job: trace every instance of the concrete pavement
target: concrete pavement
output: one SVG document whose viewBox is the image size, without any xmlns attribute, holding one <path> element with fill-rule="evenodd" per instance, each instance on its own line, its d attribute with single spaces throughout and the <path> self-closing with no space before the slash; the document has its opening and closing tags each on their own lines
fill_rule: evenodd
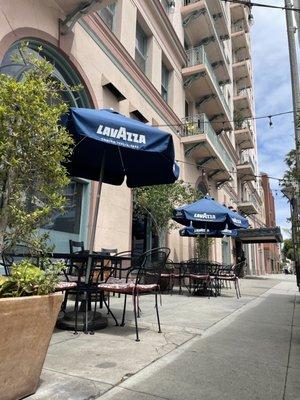
<svg viewBox="0 0 300 400">
<path fill-rule="evenodd" d="M 208 329 L 201 338 L 197 337 L 174 352 L 166 356 L 102 396 L 100 400 L 114 400 L 121 397 L 125 400 L 183 399 L 196 400 L 200 399 L 211 400 L 252 400 L 256 399 L 273 400 L 292 400 L 300 399 L 300 298 L 296 292 L 294 282 L 281 282 L 255 300 Z"/>
<path fill-rule="evenodd" d="M 246 400 L 263 399 L 300 400 L 300 299 L 293 276 L 282 276 L 242 280 L 242 299 L 236 300 L 233 290 L 226 290 L 221 297 L 208 299 L 204 297 L 189 297 L 185 295 L 164 295 L 161 316 L 163 333 L 158 335 L 152 296 L 142 297 L 141 342 L 135 343 L 132 309 L 130 304 L 126 328 L 110 326 L 92 336 L 81 334 L 75 337 L 71 332 L 57 331 L 53 336 L 44 367 L 40 386 L 35 395 L 28 397 L 33 400 L 54 399 L 84 400 L 89 399 L 114 400 L 121 398 L 125 400 L 185 399 L 226 400 Z M 113 309 L 120 317 L 122 301 L 116 297 L 113 301 Z"/>
</svg>

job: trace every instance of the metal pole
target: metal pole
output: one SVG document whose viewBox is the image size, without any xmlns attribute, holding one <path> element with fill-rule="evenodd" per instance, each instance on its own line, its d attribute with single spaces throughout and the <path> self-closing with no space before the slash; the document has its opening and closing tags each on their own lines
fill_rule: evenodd
<svg viewBox="0 0 300 400">
<path fill-rule="evenodd" d="M 290 65 L 291 77 L 292 93 L 293 101 L 294 121 L 295 139 L 296 161 L 296 193 L 292 216 L 292 230 L 294 237 L 293 239 L 296 247 L 296 256 L 295 263 L 297 275 L 297 284 L 300 285 L 300 238 L 299 223 L 300 191 L 300 127 L 297 120 L 300 115 L 300 100 L 299 79 L 295 38 L 295 31 L 293 15 L 293 11 L 289 10 L 293 7 L 292 0 L 285 0 L 285 6 L 290 9 L 286 9 L 286 18 Z"/>
<path fill-rule="evenodd" d="M 95 239 L 96 233 L 97 223 L 99 212 L 100 199 L 102 186 L 104 172 L 106 155 L 104 150 L 102 158 L 100 173 L 96 200 L 94 210 L 93 222 L 91 232 L 91 236 L 89 246 L 89 255 L 93 254 Z M 90 275 L 92 263 L 92 257 L 88 257 L 87 268 L 85 280 L 85 283 L 88 284 L 89 282 Z"/>
</svg>

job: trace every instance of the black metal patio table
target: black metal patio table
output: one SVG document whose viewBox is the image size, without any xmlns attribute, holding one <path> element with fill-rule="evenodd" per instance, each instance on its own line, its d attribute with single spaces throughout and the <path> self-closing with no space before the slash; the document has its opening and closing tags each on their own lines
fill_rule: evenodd
<svg viewBox="0 0 300 400">
<path fill-rule="evenodd" d="M 92 260 L 92 266 L 89 277 L 85 277 L 85 282 L 78 288 L 83 295 L 77 318 L 77 329 L 92 332 L 107 327 L 107 318 L 100 313 L 89 310 L 88 297 L 90 293 L 92 293 L 99 282 L 103 281 L 105 272 L 110 270 L 111 265 L 118 265 L 120 275 L 122 272 L 122 263 L 131 261 L 131 257 L 110 255 L 104 252 L 94 252 L 90 254 L 87 252 L 80 252 L 77 254 L 54 253 L 51 258 L 58 259 L 70 259 L 74 262 L 82 263 L 83 270 L 80 276 L 84 276 L 88 260 L 90 257 Z M 58 320 L 57 324 L 57 328 L 71 330 L 75 329 L 75 322 L 76 318 L 75 311 L 66 311 L 63 317 Z M 100 296 L 100 308 L 102 308 L 102 293 Z"/>
<path fill-rule="evenodd" d="M 80 283 L 80 291 L 83 295 L 79 309 L 77 327 L 78 330 L 93 331 L 107 327 L 107 318 L 102 316 L 102 314 L 98 312 L 95 313 L 90 310 L 86 311 L 88 306 L 88 294 L 93 292 L 93 288 L 95 288 L 95 279 L 98 282 L 103 281 L 105 272 L 110 270 L 110 265 L 118 265 L 118 270 L 121 278 L 122 266 L 125 262 L 131 262 L 131 257 L 127 256 L 122 256 L 110 255 L 104 252 L 94 252 L 90 254 L 86 251 L 75 253 L 49 253 L 42 256 L 37 256 L 26 252 L 10 253 L 9 256 L 13 259 L 20 259 L 26 257 L 36 258 L 38 262 L 42 262 L 43 257 L 55 260 L 60 260 L 71 261 L 83 264 L 77 268 L 81 269 L 79 279 L 84 277 L 84 282 Z M 66 311 L 63 317 L 58 319 L 56 326 L 61 329 L 71 330 L 75 330 L 75 322 L 76 318 L 75 311 Z M 90 257 L 92 260 L 92 267 L 88 278 L 85 275 L 87 262 Z M 102 301 L 100 296 L 100 308 L 102 308 Z M 78 289 L 74 288 L 74 292 Z"/>
</svg>

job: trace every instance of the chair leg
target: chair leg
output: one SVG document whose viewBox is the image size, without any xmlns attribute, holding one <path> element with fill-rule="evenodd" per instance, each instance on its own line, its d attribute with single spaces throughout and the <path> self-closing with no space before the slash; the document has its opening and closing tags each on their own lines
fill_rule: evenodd
<svg viewBox="0 0 300 400">
<path fill-rule="evenodd" d="M 239 295 L 237 286 L 237 282 L 238 281 L 234 280 L 234 285 L 236 293 L 237 299 L 239 299 Z"/>
<path fill-rule="evenodd" d="M 139 297 L 139 293 L 136 297 L 137 305 L 137 318 L 140 318 L 141 309 L 139 305 L 140 304 L 139 299 L 140 299 Z"/>
<path fill-rule="evenodd" d="M 133 294 L 134 304 L 134 315 L 135 321 L 136 337 L 136 341 L 138 342 L 140 341 L 138 331 L 137 313 L 137 309 L 136 294 Z"/>
<path fill-rule="evenodd" d="M 109 314 L 112 316 L 115 322 L 115 325 L 118 326 L 119 326 L 119 324 L 116 318 L 112 312 L 108 304 L 104 298 L 103 301 L 106 307 L 107 307 L 108 313 Z"/>
<path fill-rule="evenodd" d="M 88 317 L 89 301 L 89 297 L 87 292 L 86 291 L 85 298 L 86 296 L 85 301 L 85 322 L 84 333 L 87 334 L 88 332 Z"/>
<path fill-rule="evenodd" d="M 241 298 L 241 294 L 239 280 L 237 277 L 237 287 L 239 294 L 239 298 Z"/>
<path fill-rule="evenodd" d="M 158 327 L 159 328 L 158 333 L 161 333 L 162 332 L 161 329 L 159 314 L 158 307 L 157 297 L 157 293 L 155 293 L 155 305 L 157 317 Z"/>
<path fill-rule="evenodd" d="M 110 306 L 110 292 L 107 292 L 107 296 L 108 302 L 107 300 L 108 306 L 109 308 Z M 109 310 L 108 308 L 107 315 L 109 314 Z M 103 293 L 103 297 L 104 299 L 104 295 Z"/>
<path fill-rule="evenodd" d="M 125 294 L 124 299 L 123 315 L 122 316 L 121 326 L 124 326 L 125 324 L 125 318 L 126 308 L 127 298 L 127 294 Z"/>
<path fill-rule="evenodd" d="M 67 290 L 66 289 L 64 299 L 61 307 L 61 311 L 65 312 L 66 310 L 67 302 L 69 291 Z"/>
<path fill-rule="evenodd" d="M 78 333 L 78 307 L 79 297 L 79 293 L 77 290 L 75 300 L 75 329 L 74 334 L 77 335 Z"/>
</svg>

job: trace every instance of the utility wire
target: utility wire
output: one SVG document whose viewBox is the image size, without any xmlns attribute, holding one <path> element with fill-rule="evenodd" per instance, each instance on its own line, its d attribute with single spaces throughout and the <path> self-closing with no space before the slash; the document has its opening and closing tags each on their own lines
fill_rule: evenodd
<svg viewBox="0 0 300 400">
<path fill-rule="evenodd" d="M 298 8 L 289 7 L 272 5 L 259 3 L 254 2 L 250 1 L 234 0 L 221 0 L 226 3 L 228 3 L 226 2 L 243 5 L 248 7 L 251 8 L 254 6 L 259 7 L 270 8 L 274 9 L 287 10 L 291 11 L 300 12 L 300 9 Z"/>
<path fill-rule="evenodd" d="M 175 161 L 179 163 L 195 166 L 209 172 L 210 171 L 214 171 L 217 169 L 211 169 L 203 167 L 200 167 L 202 166 L 195 163 L 190 162 L 177 159 Z M 244 174 L 240 172 L 236 171 L 231 171 L 222 169 L 221 173 L 223 171 L 227 172 L 231 174 L 235 174 L 243 176 L 246 176 L 251 175 L 249 174 Z M 281 178 L 280 178 L 268 176 L 269 178 L 270 179 L 279 181 L 283 181 L 285 179 Z M 260 179 L 261 175 L 259 175 L 251 174 L 252 175 L 250 176 L 259 177 Z"/>
<path fill-rule="evenodd" d="M 244 121 L 250 121 L 264 119 L 268 119 L 270 120 L 275 117 L 290 114 L 294 114 L 294 111 L 286 111 L 284 112 L 283 112 L 272 114 L 262 116 L 254 117 L 250 117 L 244 118 L 243 122 Z M 173 124 L 157 124 L 151 126 L 155 127 L 183 127 L 189 124 L 189 122 L 181 122 L 183 123 Z M 236 122 L 241 122 L 237 120 L 212 121 L 203 121 L 199 118 L 200 123 L 203 124 L 207 123 L 212 124 L 223 124 L 223 125 L 229 122 L 235 123 Z M 196 122 L 197 118 L 197 115 L 194 116 Z"/>
</svg>

